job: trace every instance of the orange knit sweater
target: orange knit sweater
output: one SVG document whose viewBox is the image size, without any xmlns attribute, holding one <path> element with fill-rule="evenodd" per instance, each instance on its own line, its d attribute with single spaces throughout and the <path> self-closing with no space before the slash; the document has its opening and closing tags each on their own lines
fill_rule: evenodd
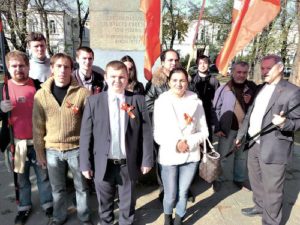
<svg viewBox="0 0 300 225">
<path fill-rule="evenodd" d="M 51 76 L 42 86 L 42 87 L 36 94 L 34 98 L 33 115 L 33 135 L 34 147 L 37 153 L 37 159 L 45 159 L 45 149 L 51 148 L 60 151 L 65 151 L 79 147 L 79 142 L 81 121 L 86 97 L 89 96 L 89 91 L 85 88 L 79 86 L 73 78 L 61 106 L 58 103 L 51 92 L 51 86 L 55 80 Z"/>
</svg>

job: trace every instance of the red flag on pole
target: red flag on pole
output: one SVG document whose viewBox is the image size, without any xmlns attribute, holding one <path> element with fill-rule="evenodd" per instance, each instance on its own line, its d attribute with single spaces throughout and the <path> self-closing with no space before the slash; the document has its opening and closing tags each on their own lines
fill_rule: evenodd
<svg viewBox="0 0 300 225">
<path fill-rule="evenodd" d="M 160 7 L 160 0 L 141 0 L 140 3 L 140 8 L 143 12 L 145 16 L 145 21 L 144 42 L 145 48 L 144 71 L 145 77 L 147 80 L 151 80 L 152 76 L 152 67 L 154 64 L 156 60 L 160 55 L 160 24 L 161 20 L 160 15 L 161 10 Z"/>
<path fill-rule="evenodd" d="M 233 17 L 233 24 L 232 29 L 225 43 L 223 48 L 217 58 L 216 64 L 221 74 L 226 75 L 228 65 L 238 52 L 242 50 L 256 35 L 276 17 L 280 10 L 280 0 L 235 0 L 234 4 Z"/>
</svg>

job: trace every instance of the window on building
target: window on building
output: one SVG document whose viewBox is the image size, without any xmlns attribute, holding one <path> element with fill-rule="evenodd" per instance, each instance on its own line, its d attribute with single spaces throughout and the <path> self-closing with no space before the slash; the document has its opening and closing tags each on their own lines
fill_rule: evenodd
<svg viewBox="0 0 300 225">
<path fill-rule="evenodd" d="M 55 34 L 56 33 L 56 29 L 55 22 L 54 20 L 50 20 L 49 26 L 50 34 Z"/>
<path fill-rule="evenodd" d="M 204 26 L 201 32 L 201 41 L 205 42 L 205 37 L 206 39 L 205 34 L 205 28 Z"/>
<path fill-rule="evenodd" d="M 35 32 L 36 30 L 36 24 L 34 20 L 32 19 L 30 19 L 28 20 L 29 32 Z"/>
</svg>

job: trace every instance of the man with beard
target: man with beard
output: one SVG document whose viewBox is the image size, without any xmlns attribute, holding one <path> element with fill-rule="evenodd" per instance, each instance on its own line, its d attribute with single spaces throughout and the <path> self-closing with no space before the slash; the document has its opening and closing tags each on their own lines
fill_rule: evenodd
<svg viewBox="0 0 300 225">
<path fill-rule="evenodd" d="M 209 57 L 205 55 L 200 55 L 197 59 L 196 64 L 197 62 L 198 68 L 197 66 L 198 70 L 196 74 L 192 75 L 192 79 L 190 85 L 190 90 L 195 92 L 198 96 L 198 98 L 202 100 L 206 118 L 207 124 L 209 131 L 209 139 L 212 140 L 212 117 L 211 119 L 213 101 L 215 92 L 220 85 L 218 79 L 217 81 L 216 77 L 211 75 L 209 71 L 209 67 L 210 61 Z"/>
<path fill-rule="evenodd" d="M 256 85 L 252 82 L 247 80 L 247 78 L 249 67 L 248 63 L 241 61 L 234 64 L 232 68 L 232 76 L 230 81 L 218 88 L 215 94 L 213 103 L 215 112 L 214 121 L 214 132 L 217 137 L 219 137 L 218 146 L 218 151 L 223 158 L 231 149 L 238 131 L 241 126 L 249 105 L 252 103 L 254 92 L 255 94 Z M 246 161 L 246 152 L 241 151 L 236 152 L 227 158 L 221 160 L 222 175 L 213 184 L 214 191 L 219 191 L 221 187 L 221 182 L 226 181 L 233 181 L 238 188 L 242 188 L 244 182 L 247 178 Z"/>
<path fill-rule="evenodd" d="M 32 207 L 31 196 L 30 166 L 34 169 L 36 176 L 41 206 L 45 211 L 47 216 L 51 219 L 52 215 L 53 207 L 51 191 L 51 187 L 49 182 L 47 169 L 37 163 L 35 151 L 33 147 L 32 118 L 32 113 L 34 96 L 39 85 L 39 81 L 33 80 L 28 76 L 29 72 L 29 61 L 26 55 L 19 51 L 11 51 L 6 56 L 6 62 L 11 78 L 7 83 L 9 92 L 9 100 L 2 100 L 1 101 L 0 119 L 3 121 L 7 120 L 7 111 L 11 113 L 10 121 L 12 122 L 15 147 L 15 151 L 14 172 L 18 174 L 19 194 L 19 198 L 18 213 L 15 219 L 15 225 L 20 225 L 25 224 L 31 212 Z M 5 136 L 4 132 L 9 132 L 3 125 L 1 135 Z M 6 99 L 6 94 L 2 85 L 0 89 L 3 90 L 2 97 Z M 1 137 L 1 142 L 7 141 Z"/>
<path fill-rule="evenodd" d="M 42 33 L 36 32 L 32 32 L 30 33 L 29 33 L 26 39 L 28 48 L 31 55 L 29 76 L 34 79 L 38 79 L 42 83 L 46 81 L 46 80 L 50 75 L 51 71 L 50 70 L 50 60 L 46 55 L 46 39 Z"/>
<path fill-rule="evenodd" d="M 283 79 L 284 66 L 281 57 L 274 55 L 267 55 L 261 61 L 261 72 L 265 83 L 261 85 L 252 105 L 249 109 L 242 126 L 238 132 L 236 144 L 240 146 L 240 141 L 248 133 L 250 137 L 257 133 L 268 125 L 273 124 L 272 126 L 255 139 L 255 142 L 249 150 L 248 157 L 248 162 L 249 178 L 253 194 L 254 207 L 242 209 L 242 213 L 247 216 L 262 215 L 262 224 L 267 225 L 277 225 L 281 224 L 284 186 L 286 167 L 291 154 L 291 148 L 294 138 L 294 131 L 300 131 L 300 88 Z M 284 116 L 283 114 L 292 109 L 294 109 Z"/>
</svg>

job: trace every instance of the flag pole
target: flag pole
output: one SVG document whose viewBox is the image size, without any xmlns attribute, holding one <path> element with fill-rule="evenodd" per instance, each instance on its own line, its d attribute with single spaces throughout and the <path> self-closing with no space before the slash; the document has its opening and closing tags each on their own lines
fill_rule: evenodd
<svg viewBox="0 0 300 225">
<path fill-rule="evenodd" d="M 204 11 L 206 0 L 203 0 L 201 8 L 199 14 L 197 23 L 195 32 L 191 47 L 191 51 L 189 57 L 188 64 L 186 70 L 189 71 L 190 66 L 192 58 L 194 57 L 195 50 L 195 46 L 196 40 L 198 33 L 201 19 L 202 19 Z"/>
<path fill-rule="evenodd" d="M 11 119 L 11 112 L 9 111 L 7 112 L 8 120 L 9 133 L 10 141 L 10 150 L 12 157 L 12 166 L 14 182 L 15 189 L 16 203 L 19 204 L 19 192 L 18 177 L 16 172 L 14 172 L 15 154 L 15 145 L 14 140 L 13 129 Z M 2 14 L 0 10 L 0 44 L 2 60 L 4 73 L 4 88 L 5 92 L 6 100 L 9 100 L 8 79 L 11 77 L 10 76 L 7 69 L 5 61 L 5 56 L 4 33 L 2 19 Z"/>
<path fill-rule="evenodd" d="M 271 122 L 270 123 L 261 129 L 261 130 L 250 137 L 248 138 L 244 138 L 241 140 L 241 144 L 240 146 L 244 146 L 248 144 L 249 146 L 253 146 L 254 143 L 250 145 L 250 142 L 255 140 L 256 137 L 261 136 L 270 129 L 271 129 L 276 126 Z M 287 111 L 280 116 L 282 117 L 288 117 L 286 116 L 300 106 L 300 103 L 298 103 L 298 104 L 294 106 Z M 230 152 L 227 153 L 224 157 L 224 158 L 228 158 L 230 155 L 239 150 L 239 147 L 238 147 L 235 145 L 234 145 Z M 244 148 L 243 152 L 249 150 L 249 148 Z"/>
</svg>

